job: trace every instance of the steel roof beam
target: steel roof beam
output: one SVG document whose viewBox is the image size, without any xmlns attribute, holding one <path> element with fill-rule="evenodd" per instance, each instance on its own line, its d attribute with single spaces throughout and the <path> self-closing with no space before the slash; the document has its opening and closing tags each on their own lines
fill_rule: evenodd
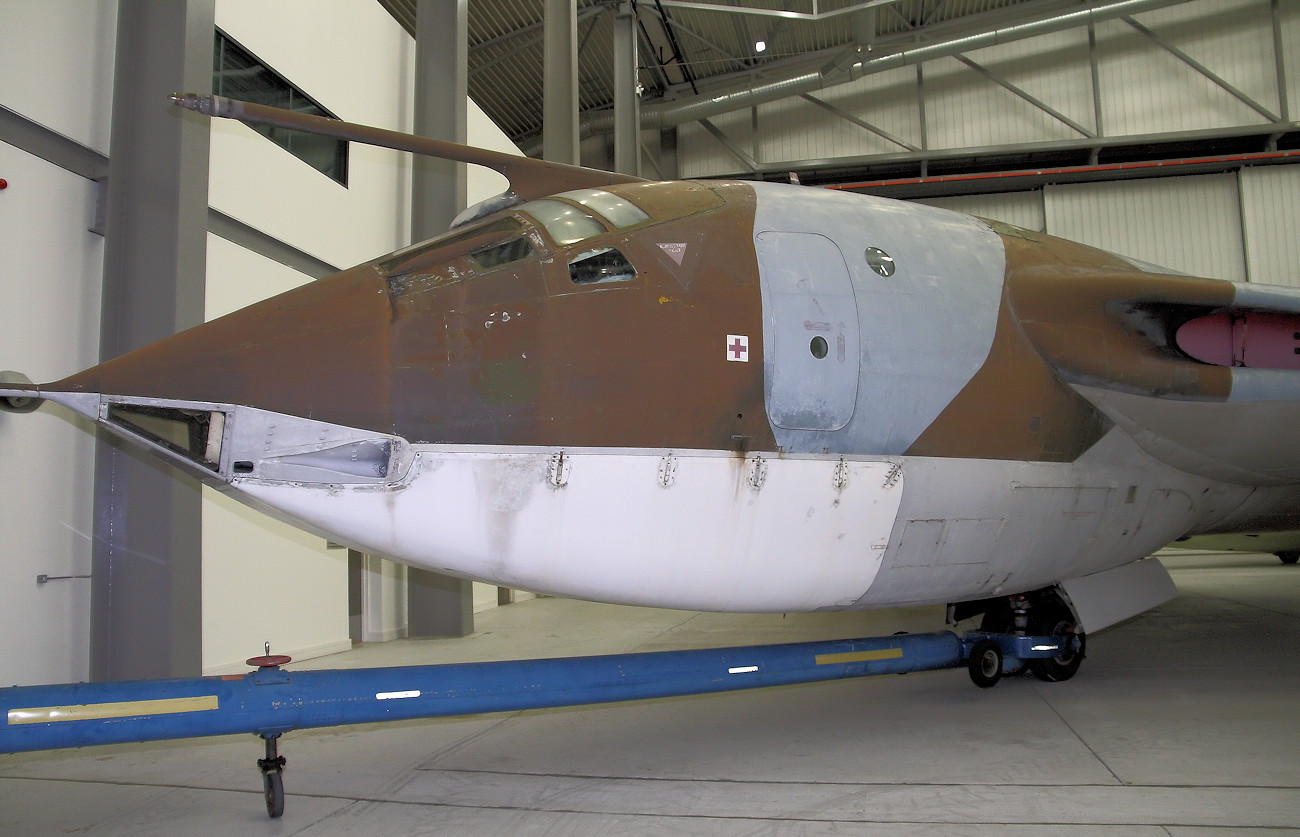
<svg viewBox="0 0 1300 837">
<path fill-rule="evenodd" d="M 800 98 L 824 109 L 842 119 L 850 122 L 892 143 L 900 146 L 910 151 L 921 151 L 919 147 L 911 144 L 862 119 L 827 102 L 810 94 L 801 94 Z"/>
<path fill-rule="evenodd" d="M 1272 122 L 1280 121 L 1280 117 L 1231 84 L 1164 38 L 1131 17 L 1123 16 L 1122 20 L 1219 87 Z"/>
<path fill-rule="evenodd" d="M 787 10 L 777 10 L 746 6 L 721 5 L 716 3 L 696 2 L 692 0 L 660 0 L 661 5 L 703 11 L 708 11 L 741 15 L 767 17 L 814 22 L 825 20 L 881 6 L 889 5 L 900 2 L 900 0 L 868 0 L 838 9 L 819 11 L 819 0 L 812 0 L 813 12 L 802 12 Z"/>
<path fill-rule="evenodd" d="M 1096 133 L 1058 111 L 1014 84 L 989 70 L 984 66 L 961 54 L 955 54 L 954 58 L 969 68 L 979 73 L 994 83 L 1056 119 L 1085 137 L 1096 137 Z"/>
<path fill-rule="evenodd" d="M 648 106 L 642 110 L 643 127 L 656 128 L 692 121 L 813 91 L 864 76 L 987 47 L 1174 5 L 1186 0 L 1120 0 L 1103 6 L 1093 6 L 1043 19 L 1020 23 L 897 51 L 890 54 L 858 61 L 851 60 L 861 55 L 852 49 L 846 50 L 839 59 L 817 70 L 743 89 Z M 583 134 L 608 133 L 612 128 L 612 114 L 600 111 L 583 120 Z"/>
</svg>

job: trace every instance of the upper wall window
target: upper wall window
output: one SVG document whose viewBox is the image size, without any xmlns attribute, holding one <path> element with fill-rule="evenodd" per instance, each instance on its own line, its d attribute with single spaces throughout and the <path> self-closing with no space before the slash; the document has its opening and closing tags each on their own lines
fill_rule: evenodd
<svg viewBox="0 0 1300 837">
<path fill-rule="evenodd" d="M 215 40 L 213 70 L 213 93 L 222 96 L 324 117 L 337 118 L 275 71 L 269 67 L 224 33 L 217 29 Z M 347 141 L 268 125 L 248 125 L 254 130 L 264 135 L 310 165 L 344 186 L 348 184 L 349 145 Z"/>
</svg>

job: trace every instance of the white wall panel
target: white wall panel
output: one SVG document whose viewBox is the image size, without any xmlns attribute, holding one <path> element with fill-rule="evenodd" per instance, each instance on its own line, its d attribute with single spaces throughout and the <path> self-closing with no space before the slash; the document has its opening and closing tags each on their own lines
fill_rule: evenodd
<svg viewBox="0 0 1300 837">
<path fill-rule="evenodd" d="M 813 94 L 824 101 L 877 127 L 881 130 L 915 147 L 921 147 L 920 114 L 915 95 L 915 68 L 903 68 L 866 77 L 824 89 Z M 907 149 L 815 105 L 806 105 L 810 109 L 803 114 L 807 121 L 786 128 L 800 128 L 809 133 L 829 128 L 835 131 L 844 150 L 843 156 L 903 152 Z M 792 160 L 811 159 L 820 155 L 800 156 L 802 152 L 799 143 L 791 143 L 783 156 L 776 157 L 774 148 L 768 152 L 773 159 Z M 775 105 L 768 105 L 761 109 L 760 133 L 767 134 L 771 129 L 767 113 L 774 112 Z"/>
<path fill-rule="evenodd" d="M 1097 24 L 1102 136 L 1125 136 L 1261 124 L 1267 119 L 1122 20 L 1114 19 Z M 1269 0 L 1192 0 L 1184 4 L 1136 16 L 1137 20 L 1273 112 L 1280 112 Z M 1081 133 L 952 57 L 925 63 L 927 149 L 971 148 L 1082 139 Z M 1097 130 L 1087 28 L 1078 28 L 972 51 L 968 57 L 1090 131 Z M 825 111 L 796 99 L 761 106 L 759 161 L 767 164 L 896 152 L 901 149 Z M 920 142 L 915 68 L 908 67 L 826 88 L 815 95 L 918 146 Z M 683 171 L 698 176 L 736 172 L 738 163 L 697 126 L 683 127 L 680 151 Z M 1300 1 L 1282 0 L 1283 37 L 1292 119 L 1300 110 Z"/>
<path fill-rule="evenodd" d="M 1224 174 L 1101 183 L 1049 186 L 1045 190 L 1046 232 L 1194 275 L 1245 282 L 1244 250 L 1236 174 Z"/>
<path fill-rule="evenodd" d="M 6 544 L 0 600 L 0 685 L 24 685 L 85 680 L 88 675 L 90 584 L 88 579 L 57 580 L 38 586 L 35 576 L 89 574 L 95 440 L 89 425 L 59 406 L 47 404 L 28 416 L 0 412 L 0 526 Z M 5 315 L 0 335 L 0 369 L 21 371 L 37 382 L 56 381 L 95 363 L 98 357 L 100 277 L 104 240 L 86 230 L 93 216 L 96 185 L 0 142 L 0 172 L 10 184 L 0 195 L 0 239 L 5 242 L 0 278 Z"/>
<path fill-rule="evenodd" d="M 1194 0 L 1186 4 L 1172 6 L 1141 15 L 1137 19 L 1240 91 L 1276 113 L 1278 106 L 1278 94 L 1272 48 L 1271 0 Z M 1247 111 L 1253 121 L 1264 119 L 1254 111 Z M 1282 7 L 1295 6 L 1294 0 L 1280 0 Z"/>
<path fill-rule="evenodd" d="M 687 178 L 743 171 L 744 165 L 718 140 L 697 121 L 679 125 L 678 136 L 679 166 L 682 178 Z M 714 117 L 710 121 L 741 149 L 752 155 L 752 117 L 748 108 Z"/>
<path fill-rule="evenodd" d="M 33 121 L 106 154 L 109 141 L 117 14 L 117 3 L 112 0 L 62 0 L 58 2 L 3 0 L 0 4 L 0 103 Z"/>
<path fill-rule="evenodd" d="M 924 199 L 916 202 L 990 219 L 1041 232 L 1045 226 L 1042 190 L 1023 192 Z"/>
<path fill-rule="evenodd" d="M 1120 19 L 1098 24 L 1103 121 L 1106 135 L 1119 136 L 1264 123 L 1267 119 Z M 1267 0 L 1200 0 L 1137 17 L 1144 25 L 1265 106 L 1276 109 L 1277 96 L 1271 44 L 1271 25 Z"/>
<path fill-rule="evenodd" d="M 757 149 L 759 162 L 810 159 L 825 159 L 870 153 L 874 150 L 868 140 L 869 132 L 802 98 L 791 98 L 759 106 L 759 140 Z"/>
<path fill-rule="evenodd" d="M 970 58 L 1084 127 L 1096 130 L 1087 29 L 1078 27 L 1063 31 L 998 45 L 971 52 Z M 984 119 L 1001 118 L 1001 113 L 986 115 Z M 1072 137 L 1082 136 L 1076 130 L 1067 129 Z M 1050 116 L 1057 126 L 1062 124 Z"/>
<path fill-rule="evenodd" d="M 302 659 L 349 649 L 347 550 L 327 550 L 325 541 L 254 511 L 210 488 L 203 489 L 203 667 L 206 674 L 245 670 L 243 659 L 260 654 L 265 640 L 277 651 Z M 212 319 L 311 281 L 307 276 L 213 235 L 208 236 L 206 319 Z M 285 613 L 285 618 L 270 620 L 249 618 L 250 613 Z"/>
<path fill-rule="evenodd" d="M 1280 6 L 1280 18 L 1283 62 L 1288 105 L 1288 118 L 1295 121 L 1300 114 L 1300 3 L 1292 2 L 1282 2 Z"/>
<path fill-rule="evenodd" d="M 952 57 L 925 64 L 925 83 L 929 148 L 965 148 L 1082 138 L 1081 133 Z M 971 52 L 970 58 L 997 75 L 1088 128 L 1094 123 L 1091 101 L 1091 80 L 1085 30 L 1078 29 Z"/>
<path fill-rule="evenodd" d="M 1241 174 L 1242 215 L 1244 220 L 1247 261 L 1250 271 L 1250 280 L 1264 283 L 1300 286 L 1300 165 L 1270 166 L 1244 169 Z"/>
<path fill-rule="evenodd" d="M 217 209 L 331 263 L 346 267 L 406 243 L 410 224 L 405 212 L 398 210 L 409 191 L 409 161 L 403 153 L 352 143 L 349 186 L 343 187 L 246 126 L 231 120 L 213 120 L 210 202 Z M 219 0 L 216 11 L 217 26 L 340 118 L 399 130 L 408 126 L 413 42 L 380 5 L 343 0 L 314 3 L 310 15 L 293 3 L 266 3 L 255 0 Z"/>
</svg>

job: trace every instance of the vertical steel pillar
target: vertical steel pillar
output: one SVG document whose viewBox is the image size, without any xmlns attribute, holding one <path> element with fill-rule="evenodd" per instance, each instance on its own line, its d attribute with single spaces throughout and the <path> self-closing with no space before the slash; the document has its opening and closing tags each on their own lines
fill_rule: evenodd
<svg viewBox="0 0 1300 837">
<path fill-rule="evenodd" d="M 614 43 L 614 110 L 615 120 L 614 169 L 619 172 L 637 176 L 641 175 L 640 140 L 640 119 L 638 85 L 637 33 L 635 3 L 630 0 L 622 0 L 614 17 L 613 37 Z"/>
<path fill-rule="evenodd" d="M 462 143 L 467 141 L 467 0 L 420 0 L 417 9 L 414 132 L 419 135 Z M 408 636 L 465 636 L 473 632 L 473 597 L 471 581 L 410 567 L 406 584 Z M 466 164 L 416 155 L 413 162 L 412 241 L 422 241 L 447 230 L 454 217 L 466 206 Z"/>
<path fill-rule="evenodd" d="M 180 0 L 164 3 L 124 0 L 119 3 L 111 130 L 101 324 L 101 358 L 111 358 L 203 321 L 204 308 L 210 127 L 207 119 L 172 107 L 166 96 L 173 91 L 211 91 L 215 0 Z M 200 675 L 201 671 L 201 496 L 197 482 L 101 437 L 96 459 L 90 675 L 95 681 Z"/>
<path fill-rule="evenodd" d="M 414 134 L 461 143 L 467 142 L 467 0 L 420 0 L 417 9 L 414 99 Z M 419 241 L 446 231 L 452 220 L 466 205 L 466 165 L 415 154 L 413 163 L 412 241 Z"/>
<path fill-rule="evenodd" d="M 576 0 L 545 0 L 544 15 L 544 69 L 543 158 L 550 161 L 572 164 L 580 163 L 578 117 Z"/>
</svg>

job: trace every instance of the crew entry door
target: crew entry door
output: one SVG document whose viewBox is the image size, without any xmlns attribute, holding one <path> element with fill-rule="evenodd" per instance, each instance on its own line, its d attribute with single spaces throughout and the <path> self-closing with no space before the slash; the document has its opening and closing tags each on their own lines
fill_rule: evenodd
<svg viewBox="0 0 1300 837">
<path fill-rule="evenodd" d="M 756 248 L 762 272 L 768 388 L 767 405 L 770 420 L 778 427 L 797 430 L 832 431 L 842 429 L 852 417 L 856 404 L 859 370 L 859 320 L 853 288 L 843 256 L 834 242 L 819 234 L 766 231 L 756 234 Z"/>
</svg>

